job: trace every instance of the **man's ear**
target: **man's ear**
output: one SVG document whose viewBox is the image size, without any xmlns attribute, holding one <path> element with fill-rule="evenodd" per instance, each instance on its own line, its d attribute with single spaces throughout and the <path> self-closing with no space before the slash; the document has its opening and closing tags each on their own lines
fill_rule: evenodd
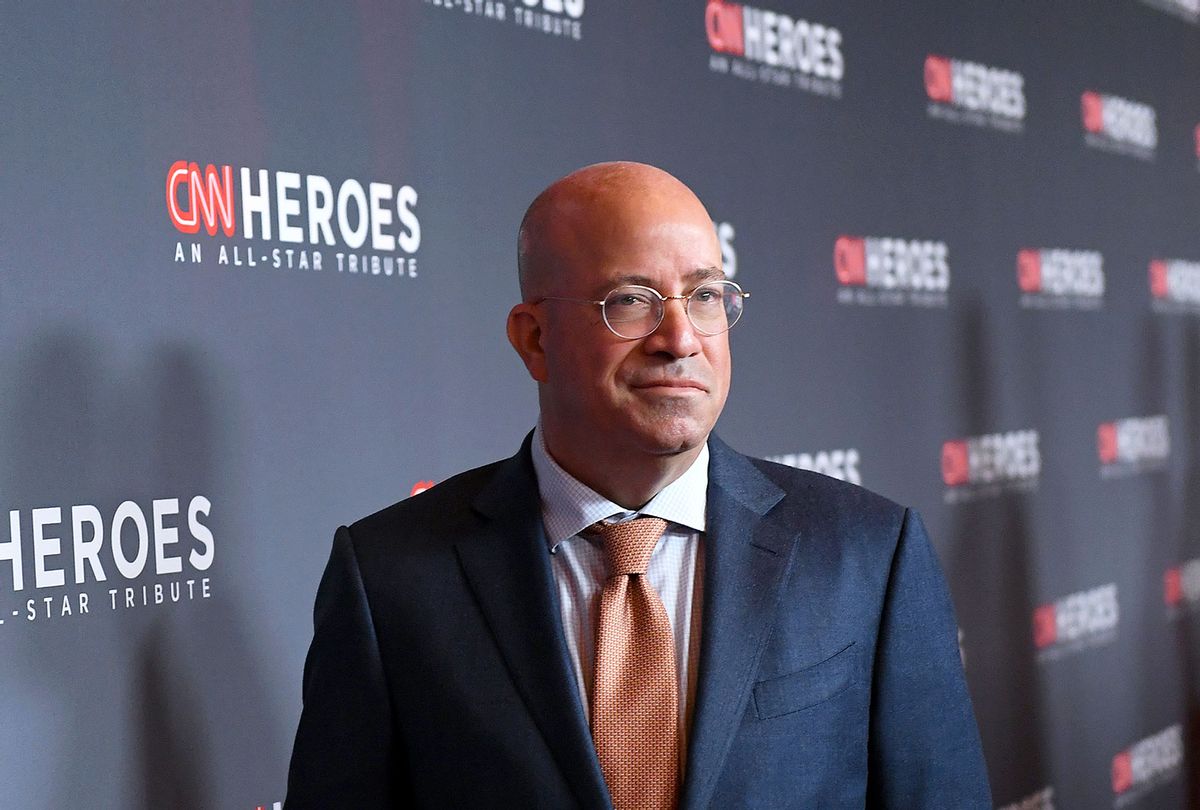
<svg viewBox="0 0 1200 810">
<path fill-rule="evenodd" d="M 545 352 L 542 345 L 543 332 L 540 318 L 541 314 L 534 305 L 527 303 L 519 303 L 510 310 L 507 321 L 507 333 L 510 343 L 521 358 L 532 378 L 539 383 L 545 383 L 547 379 Z"/>
</svg>

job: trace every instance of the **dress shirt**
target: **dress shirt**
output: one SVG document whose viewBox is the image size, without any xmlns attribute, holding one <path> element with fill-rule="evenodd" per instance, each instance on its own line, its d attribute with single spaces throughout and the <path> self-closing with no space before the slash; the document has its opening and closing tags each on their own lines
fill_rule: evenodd
<svg viewBox="0 0 1200 810">
<path fill-rule="evenodd" d="M 693 463 L 680 477 L 665 487 L 638 511 L 630 511 L 602 496 L 563 470 L 547 451 L 539 423 L 530 447 L 539 489 L 542 512 L 567 648 L 572 660 L 585 716 L 590 717 L 595 639 L 601 590 L 607 575 L 606 558 L 596 539 L 579 533 L 598 521 L 617 522 L 647 515 L 667 520 L 667 528 L 654 550 L 645 576 L 663 602 L 673 630 L 679 686 L 679 750 L 682 775 L 694 702 L 703 584 L 703 550 L 700 538 L 705 528 L 709 451 L 706 443 Z"/>
</svg>

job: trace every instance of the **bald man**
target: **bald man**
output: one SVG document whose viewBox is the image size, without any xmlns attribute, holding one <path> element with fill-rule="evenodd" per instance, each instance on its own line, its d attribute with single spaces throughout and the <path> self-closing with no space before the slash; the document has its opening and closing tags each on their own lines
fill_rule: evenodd
<svg viewBox="0 0 1200 810">
<path fill-rule="evenodd" d="M 918 515 L 854 485 L 739 455 L 712 434 L 731 384 L 728 333 L 741 316 L 748 295 L 723 277 L 718 242 L 706 209 L 686 185 L 659 169 L 634 162 L 584 167 L 552 184 L 529 207 L 517 236 L 521 300 L 508 315 L 507 336 L 537 386 L 540 417 L 516 456 L 464 473 L 339 531 L 316 599 L 314 636 L 304 673 L 304 703 L 289 774 L 287 807 L 804 808 L 991 808 L 986 772 L 956 644 L 956 626 L 944 580 Z"/>
</svg>

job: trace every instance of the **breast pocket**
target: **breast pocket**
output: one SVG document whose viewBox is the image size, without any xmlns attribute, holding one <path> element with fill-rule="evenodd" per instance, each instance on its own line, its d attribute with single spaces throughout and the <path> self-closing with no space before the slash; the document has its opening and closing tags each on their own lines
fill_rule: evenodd
<svg viewBox="0 0 1200 810">
<path fill-rule="evenodd" d="M 854 667 L 853 641 L 841 650 L 823 661 L 791 673 L 757 683 L 754 688 L 754 700 L 757 717 L 761 720 L 797 712 L 829 700 L 847 689 L 852 683 Z"/>
</svg>

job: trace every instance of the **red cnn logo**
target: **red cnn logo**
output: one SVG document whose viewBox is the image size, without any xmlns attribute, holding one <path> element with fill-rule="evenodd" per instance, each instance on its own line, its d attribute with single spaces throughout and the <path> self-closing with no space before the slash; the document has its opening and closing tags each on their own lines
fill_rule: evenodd
<svg viewBox="0 0 1200 810">
<path fill-rule="evenodd" d="M 834 255 L 835 271 L 839 282 L 843 285 L 865 285 L 866 279 L 865 242 L 861 238 L 846 236 L 841 236 L 836 240 Z"/>
<path fill-rule="evenodd" d="M 741 5 L 733 3 L 726 3 L 719 0 L 709 0 L 705 10 L 706 35 L 713 51 L 740 56 L 744 54 L 743 10 Z"/>
<path fill-rule="evenodd" d="M 1118 445 L 1116 423 L 1111 422 L 1099 424 L 1097 431 L 1097 446 L 1100 463 L 1107 464 L 1117 461 Z"/>
<path fill-rule="evenodd" d="M 1033 615 L 1033 633 L 1035 645 L 1039 650 L 1051 645 L 1057 640 L 1056 606 L 1052 603 L 1036 608 Z"/>
<path fill-rule="evenodd" d="M 1119 794 L 1123 793 L 1131 788 L 1133 783 L 1133 775 L 1131 755 L 1128 751 L 1123 751 L 1114 756 L 1112 763 L 1112 785 L 1114 793 Z"/>
<path fill-rule="evenodd" d="M 1104 106 L 1102 95 L 1092 91 L 1085 91 L 1081 96 L 1081 110 L 1083 126 L 1086 131 L 1096 133 L 1102 132 L 1104 128 L 1103 110 Z"/>
<path fill-rule="evenodd" d="M 961 440 L 945 441 L 942 448 L 941 461 L 943 482 L 948 486 L 958 486 L 968 483 L 970 475 L 969 458 L 969 453 L 966 441 Z"/>
<path fill-rule="evenodd" d="M 1167 569 L 1164 575 L 1164 601 L 1167 606 L 1176 606 L 1181 602 L 1183 597 L 1181 568 L 1175 568 Z"/>
<path fill-rule="evenodd" d="M 1162 260 L 1152 260 L 1149 265 L 1149 280 L 1151 293 L 1154 298 L 1167 298 L 1169 291 L 1169 287 L 1167 267 L 1167 263 Z"/>
<path fill-rule="evenodd" d="M 423 480 L 415 483 L 411 489 L 410 496 L 414 496 L 431 488 L 437 483 L 432 480 Z"/>
<path fill-rule="evenodd" d="M 950 60 L 944 57 L 931 54 L 926 57 L 924 68 L 924 81 L 927 94 L 930 99 L 938 102 L 949 103 L 953 101 L 953 90 L 952 69 Z"/>
<path fill-rule="evenodd" d="M 206 166 L 202 176 L 196 162 L 175 161 L 169 169 L 166 180 L 166 200 L 169 217 L 176 228 L 186 234 L 198 233 L 202 219 L 208 235 L 216 235 L 218 224 L 226 236 L 233 236 L 235 229 L 235 213 L 233 203 L 233 179 L 231 166 L 223 165 L 219 170 L 210 163 Z M 181 186 L 185 189 L 187 204 L 186 210 L 180 207 L 179 191 Z"/>
<path fill-rule="evenodd" d="M 1017 261 L 1017 277 L 1021 291 L 1031 293 L 1040 291 L 1042 286 L 1041 259 L 1040 250 L 1026 249 L 1019 251 Z"/>
</svg>

